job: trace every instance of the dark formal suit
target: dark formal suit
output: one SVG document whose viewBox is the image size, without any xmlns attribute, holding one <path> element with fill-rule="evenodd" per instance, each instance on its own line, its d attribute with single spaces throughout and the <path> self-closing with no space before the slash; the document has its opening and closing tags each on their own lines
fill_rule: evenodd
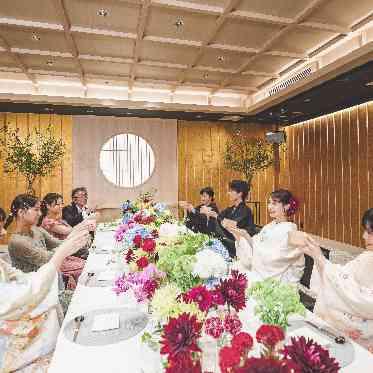
<svg viewBox="0 0 373 373">
<path fill-rule="evenodd" d="M 200 213 L 200 210 L 203 205 L 201 204 L 195 208 L 190 212 L 188 211 L 185 221 L 185 224 L 188 228 L 197 233 L 202 233 L 210 235 L 214 233 L 215 229 L 215 224 L 213 219 L 208 219 L 206 215 Z M 212 203 L 206 207 L 210 207 L 214 211 L 218 213 L 218 206 L 214 203 Z"/>
<path fill-rule="evenodd" d="M 222 242 L 228 250 L 231 257 L 234 257 L 236 254 L 235 243 L 235 239 L 233 235 L 228 231 L 222 227 L 221 222 L 225 219 L 229 219 L 237 222 L 237 227 L 241 229 L 245 229 L 250 235 L 255 235 L 255 225 L 253 221 L 253 217 L 251 209 L 242 201 L 237 207 L 233 206 L 227 208 L 222 211 L 215 220 L 215 234 Z"/>
<path fill-rule="evenodd" d="M 62 211 L 62 217 L 69 225 L 73 227 L 82 222 L 83 221 L 83 217 L 82 213 L 78 208 L 74 202 L 72 202 L 71 205 L 65 206 Z"/>
</svg>

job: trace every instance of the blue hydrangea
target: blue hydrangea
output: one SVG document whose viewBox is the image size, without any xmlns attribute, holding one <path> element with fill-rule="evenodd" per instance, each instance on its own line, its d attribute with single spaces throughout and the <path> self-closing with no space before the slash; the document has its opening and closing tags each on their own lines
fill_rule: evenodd
<svg viewBox="0 0 373 373">
<path fill-rule="evenodd" d="M 127 247 L 131 246 L 133 242 L 134 237 L 137 235 L 141 235 L 141 236 L 143 239 L 149 237 L 151 237 L 151 233 L 143 226 L 142 225 L 138 225 L 128 230 L 125 234 L 123 240 L 124 245 Z"/>
<path fill-rule="evenodd" d="M 217 239 L 213 239 L 211 240 L 210 240 L 205 244 L 203 248 L 206 248 L 211 250 L 221 255 L 227 263 L 231 261 L 228 250 L 225 247 L 221 242 L 221 241 Z"/>
<path fill-rule="evenodd" d="M 204 280 L 204 284 L 208 290 L 210 290 L 214 289 L 216 285 L 218 285 L 220 283 L 220 279 L 213 277 L 211 277 L 205 281 Z"/>
</svg>

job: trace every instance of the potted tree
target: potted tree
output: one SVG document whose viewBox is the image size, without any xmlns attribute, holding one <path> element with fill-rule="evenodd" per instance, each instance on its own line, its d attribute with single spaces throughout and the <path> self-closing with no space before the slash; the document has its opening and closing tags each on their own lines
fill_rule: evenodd
<svg viewBox="0 0 373 373">
<path fill-rule="evenodd" d="M 5 125 L 1 130 L 2 134 L 2 138 L 0 142 L 1 149 L 0 156 L 4 161 L 3 165 L 5 173 L 17 172 L 25 177 L 26 181 L 26 192 L 35 195 L 34 184 L 35 180 L 39 177 L 44 177 L 51 174 L 59 162 L 61 162 L 65 152 L 65 144 L 61 138 L 55 138 L 50 125 L 46 131 L 42 133 L 36 129 L 25 136 L 21 136 L 18 129 L 14 130 L 10 129 Z"/>
<path fill-rule="evenodd" d="M 238 129 L 228 141 L 227 140 L 224 156 L 224 161 L 226 168 L 236 171 L 241 172 L 250 186 L 251 186 L 254 175 L 259 171 L 266 169 L 274 163 L 274 157 L 273 146 L 266 141 L 264 138 L 252 137 L 242 135 Z"/>
</svg>

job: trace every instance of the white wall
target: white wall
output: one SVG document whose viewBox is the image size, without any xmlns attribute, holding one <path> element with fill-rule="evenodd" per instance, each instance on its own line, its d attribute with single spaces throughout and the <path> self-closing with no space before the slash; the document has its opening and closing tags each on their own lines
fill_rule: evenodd
<svg viewBox="0 0 373 373">
<path fill-rule="evenodd" d="M 154 188 L 158 189 L 157 199 L 172 205 L 178 201 L 178 177 L 177 154 L 177 120 L 160 119 L 128 118 L 85 116 L 73 116 L 73 186 L 87 186 L 89 194 L 89 206 L 97 205 L 101 208 L 117 208 L 125 199 L 133 199 L 142 191 L 146 191 Z M 100 169 L 99 162 L 100 149 L 109 138 L 120 133 L 132 133 L 143 137 L 152 147 L 155 157 L 155 169 L 149 180 L 142 185 L 130 189 L 118 187 L 108 181 L 103 175 Z"/>
</svg>

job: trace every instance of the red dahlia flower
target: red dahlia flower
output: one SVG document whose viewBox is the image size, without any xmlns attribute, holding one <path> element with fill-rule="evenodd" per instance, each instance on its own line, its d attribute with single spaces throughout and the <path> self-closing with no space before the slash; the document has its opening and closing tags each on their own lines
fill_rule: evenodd
<svg viewBox="0 0 373 373">
<path fill-rule="evenodd" d="M 298 338 L 292 337 L 291 340 L 291 344 L 285 346 L 283 352 L 284 357 L 290 360 L 299 367 L 299 370 L 303 373 L 337 373 L 340 369 L 339 363 L 329 355 L 329 352 L 311 339 L 306 340 L 306 338 L 302 336 Z"/>
<path fill-rule="evenodd" d="M 209 290 L 208 291 L 206 287 L 201 285 L 193 288 L 183 295 L 183 300 L 187 302 L 194 302 L 198 304 L 200 310 L 204 312 L 209 310 L 212 304 L 213 300 Z"/>
<path fill-rule="evenodd" d="M 176 318 L 170 318 L 168 324 L 164 327 L 161 342 L 162 347 L 160 353 L 168 355 L 169 360 L 184 359 L 190 357 L 191 352 L 200 352 L 197 341 L 201 334 L 202 323 L 198 322 L 196 316 L 191 316 L 186 313 L 184 313 Z"/>
<path fill-rule="evenodd" d="M 247 284 L 247 280 L 245 275 L 241 274 L 237 271 L 232 271 L 230 278 L 224 280 L 220 280 L 220 284 L 215 288 L 220 292 L 222 297 L 224 301 L 228 306 L 232 306 L 237 312 L 245 307 L 246 302 L 245 301 L 245 292 Z"/>
</svg>

